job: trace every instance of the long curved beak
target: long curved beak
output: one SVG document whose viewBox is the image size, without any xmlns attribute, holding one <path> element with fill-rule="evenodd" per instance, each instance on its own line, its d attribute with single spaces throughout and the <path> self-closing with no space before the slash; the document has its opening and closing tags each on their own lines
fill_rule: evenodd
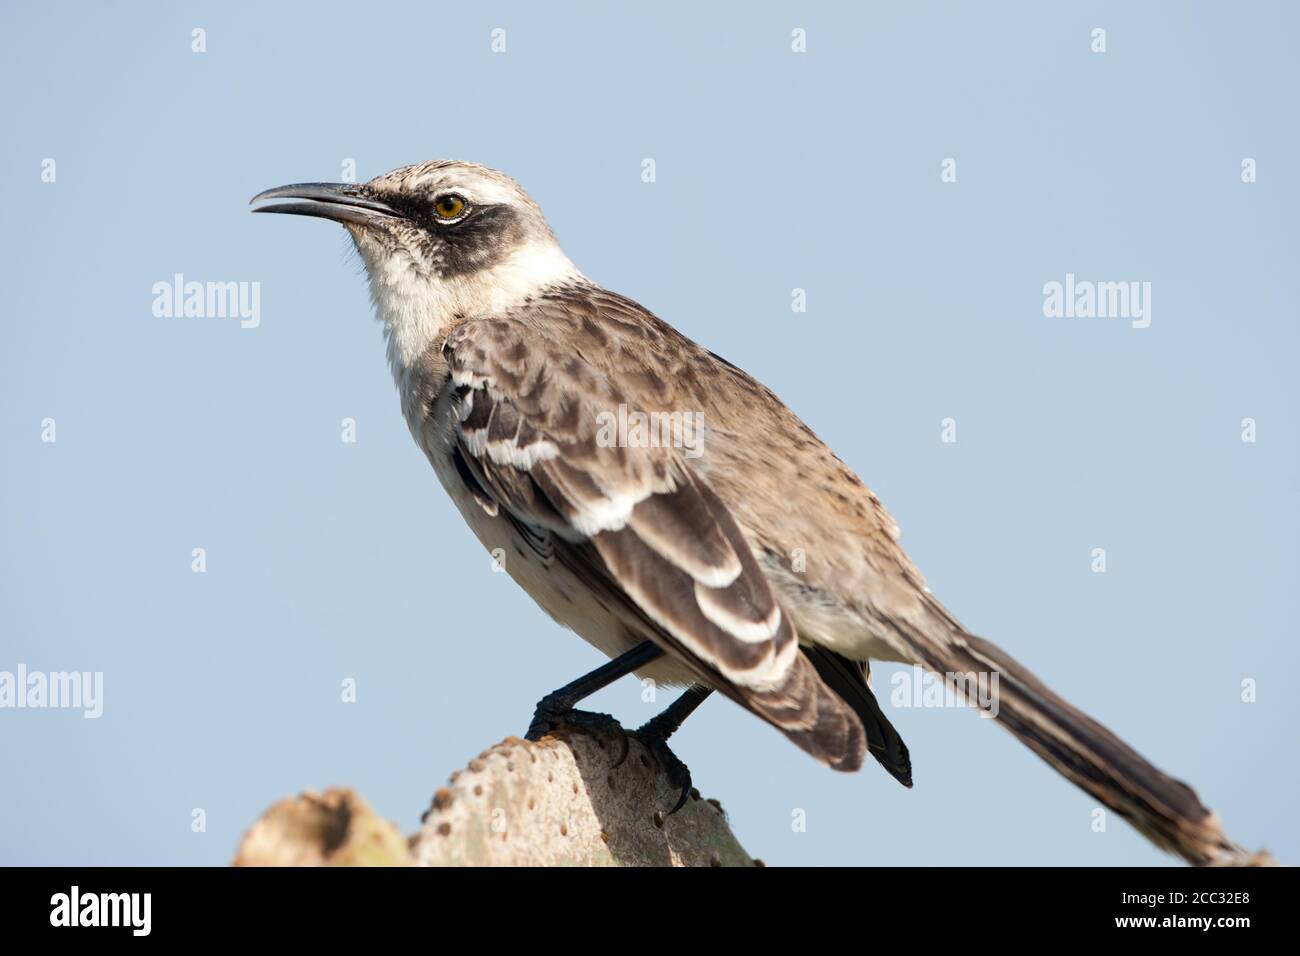
<svg viewBox="0 0 1300 956">
<path fill-rule="evenodd" d="M 385 219 L 402 218 L 400 213 L 387 205 L 362 196 L 359 185 L 342 183 L 302 183 L 282 186 L 260 192 L 249 201 L 253 205 L 274 200 L 302 200 L 258 206 L 251 211 L 258 213 L 280 213 L 324 218 L 339 222 L 360 225 L 373 225 Z"/>
</svg>

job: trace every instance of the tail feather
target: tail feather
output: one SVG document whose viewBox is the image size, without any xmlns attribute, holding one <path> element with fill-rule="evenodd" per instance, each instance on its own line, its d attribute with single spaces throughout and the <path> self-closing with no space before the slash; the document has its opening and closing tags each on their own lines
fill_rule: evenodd
<svg viewBox="0 0 1300 956">
<path fill-rule="evenodd" d="M 745 707 L 783 732 L 789 739 L 816 759 L 836 770 L 852 772 L 860 769 L 869 744 L 867 734 L 851 702 L 847 702 L 827 686 L 805 655 L 797 655 L 784 680 L 777 686 L 758 692 L 735 685 L 723 685 L 722 690 Z"/>
<path fill-rule="evenodd" d="M 1226 837 L 1215 814 L 1206 808 L 1190 786 L 1163 773 L 1106 728 L 1058 696 L 1024 666 L 990 642 L 965 632 L 942 608 L 935 608 L 935 614 L 921 626 L 894 621 L 897 635 L 919 663 L 940 675 L 998 674 L 996 718 L 1052 767 L 1125 819 L 1157 845 L 1196 865 L 1241 862 L 1250 856 Z"/>
<path fill-rule="evenodd" d="M 866 681 L 863 666 L 821 646 L 805 646 L 800 649 L 813 664 L 823 682 L 855 711 L 862 723 L 867 736 L 868 747 L 872 755 L 892 776 L 906 787 L 912 788 L 910 755 L 902 738 L 884 714 L 876 698 Z"/>
</svg>

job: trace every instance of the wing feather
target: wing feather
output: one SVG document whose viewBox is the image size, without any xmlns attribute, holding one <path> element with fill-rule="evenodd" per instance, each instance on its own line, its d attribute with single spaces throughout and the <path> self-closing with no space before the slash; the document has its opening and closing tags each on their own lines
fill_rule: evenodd
<svg viewBox="0 0 1300 956">
<path fill-rule="evenodd" d="M 453 427 L 457 452 L 478 488 L 475 492 L 523 526 L 554 534 L 565 560 L 602 591 L 603 599 L 625 609 L 627 619 L 712 684 L 775 726 L 818 759 L 840 769 L 858 769 L 866 751 L 864 727 L 852 708 L 826 686 L 799 647 L 797 635 L 733 517 L 702 476 L 693 471 L 676 448 L 623 446 L 598 439 L 598 421 L 626 400 L 600 370 L 573 351 L 530 335 L 520 321 L 506 317 L 464 323 L 452 332 L 443 349 L 456 388 Z"/>
</svg>

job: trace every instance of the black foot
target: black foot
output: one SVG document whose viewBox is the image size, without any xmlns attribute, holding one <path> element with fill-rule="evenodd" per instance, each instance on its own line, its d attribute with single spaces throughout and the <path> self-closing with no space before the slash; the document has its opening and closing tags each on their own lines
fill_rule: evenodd
<svg viewBox="0 0 1300 956">
<path fill-rule="evenodd" d="M 565 710 L 554 710 L 548 707 L 545 700 L 539 704 L 524 739 L 535 742 L 547 735 L 568 728 L 581 729 L 598 736 L 607 734 L 619 742 L 621 749 L 614 762 L 616 767 L 626 759 L 628 750 L 627 733 L 619 722 L 610 715 L 573 709 Z"/>
<path fill-rule="evenodd" d="M 688 767 L 672 752 L 663 736 L 647 724 L 632 733 L 661 764 L 671 783 L 680 788 L 680 796 L 675 806 L 669 811 L 669 815 L 674 814 L 686 804 L 692 789 L 692 778 Z"/>
</svg>

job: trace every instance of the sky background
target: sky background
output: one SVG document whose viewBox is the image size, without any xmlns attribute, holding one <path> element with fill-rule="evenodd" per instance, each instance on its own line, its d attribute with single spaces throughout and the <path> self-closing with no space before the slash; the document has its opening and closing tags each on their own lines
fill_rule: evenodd
<svg viewBox="0 0 1300 956">
<path fill-rule="evenodd" d="M 6 341 L 0 367 L 0 670 L 103 671 L 105 712 L 0 709 L 0 864 L 224 864 L 264 808 L 303 789 L 349 784 L 410 833 L 436 787 L 487 745 L 526 728 L 536 699 L 603 660 L 544 616 L 479 547 L 445 496 L 403 423 L 359 264 L 341 227 L 317 220 L 248 215 L 251 195 L 282 183 L 339 179 L 350 158 L 360 180 L 431 157 L 476 160 L 514 175 L 542 206 L 570 257 L 594 280 L 631 297 L 771 386 L 884 500 L 934 591 L 972 631 L 993 639 L 1165 770 L 1192 783 L 1238 842 L 1300 862 L 1297 447 L 1297 6 L 1286 3 L 739 5 L 16 3 L 0 8 L 0 189 Z M 877 667 L 876 688 L 913 753 L 916 788 L 906 792 L 873 764 L 854 776 L 828 771 L 726 699 L 709 700 L 673 741 L 705 795 L 720 799 L 746 849 L 771 864 L 1155 864 L 1169 862 L 1117 818 L 1093 832 L 1094 803 L 1000 729 L 967 710 L 889 708 L 890 667 Z M 1043 285 L 1066 277 L 1152 283 L 1152 323 L 1043 316 Z M 260 321 L 154 317 L 152 285 L 179 272 L 189 280 L 260 282 Z M 635 726 L 652 712 L 629 677 L 593 701 Z M 1106 53 L 1090 52 L 1092 28 L 1106 29 Z M 806 30 L 807 53 L 791 52 L 792 29 Z M 206 549 L 207 572 L 191 572 L 192 549 Z M 1257 160 L 1258 182 L 1241 182 L 1245 157 Z M 791 311 L 792 289 L 806 289 L 807 312 Z M 942 419 L 956 420 L 957 442 L 941 442 Z M 193 28 L 206 29 L 206 53 L 191 52 Z M 342 419 L 356 420 L 356 443 L 341 441 Z M 1092 572 L 1093 548 L 1106 549 L 1106 573 Z M 356 680 L 357 702 L 340 701 L 343 680 Z M 1257 442 L 1241 441 L 1245 417 L 1257 421 Z M 947 157 L 957 159 L 956 183 L 939 178 Z"/>
</svg>

